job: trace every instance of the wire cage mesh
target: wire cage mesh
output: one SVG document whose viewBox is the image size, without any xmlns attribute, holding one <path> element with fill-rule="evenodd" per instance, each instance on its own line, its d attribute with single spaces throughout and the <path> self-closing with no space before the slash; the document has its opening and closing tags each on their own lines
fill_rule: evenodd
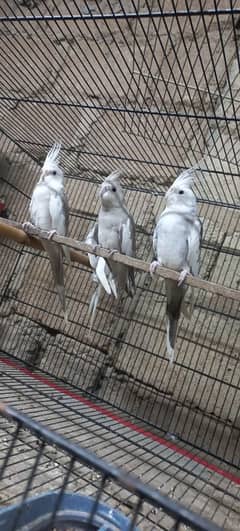
<svg viewBox="0 0 240 531">
<path fill-rule="evenodd" d="M 152 232 L 163 206 L 164 194 L 179 172 L 197 163 L 199 169 L 195 189 L 203 225 L 200 274 L 203 279 L 238 290 L 240 245 L 239 230 L 239 53 L 240 5 L 234 0 L 145 1 L 123 0 L 97 2 L 54 0 L 20 2 L 8 0 L 0 5 L 1 86 L 0 90 L 1 146 L 0 172 L 1 195 L 5 198 L 10 218 L 23 222 L 28 218 L 29 200 L 47 151 L 55 140 L 62 142 L 62 159 L 70 205 L 70 236 L 82 241 L 96 219 L 99 210 L 98 193 L 99 184 L 114 168 L 121 168 L 127 204 L 137 225 L 137 257 L 150 262 L 152 258 Z M 51 406 L 64 418 L 68 402 L 63 390 L 72 394 L 72 409 L 82 415 L 84 400 L 91 400 L 86 415 L 91 415 L 93 403 L 105 408 L 94 410 L 96 426 L 92 420 L 91 438 L 104 422 L 111 422 L 110 432 L 113 440 L 118 418 L 120 429 L 129 429 L 128 438 L 138 436 L 139 446 L 132 440 L 133 456 L 145 448 L 146 469 L 152 469 L 160 455 L 150 448 L 155 439 L 167 453 L 166 462 L 161 461 L 159 475 L 167 466 L 168 484 L 187 477 L 185 490 L 179 492 L 178 499 L 229 529 L 239 528 L 239 418 L 240 381 L 239 360 L 239 301 L 195 288 L 195 307 L 191 321 L 180 318 L 175 363 L 170 368 L 165 349 L 165 293 L 163 281 L 140 272 L 136 273 L 136 296 L 116 303 L 105 296 L 100 301 L 93 330 L 89 332 L 88 306 L 93 290 L 90 268 L 76 264 L 66 270 L 66 291 L 70 325 L 64 327 L 61 310 L 49 273 L 49 262 L 45 254 L 1 237 L 1 369 L 4 383 L 3 398 L 8 391 L 14 402 L 17 396 L 29 414 L 34 407 L 39 421 L 44 403 L 51 420 Z M 33 407 L 28 399 L 38 384 Z M 203 492 L 209 501 L 198 502 Z M 22 362 L 32 367 L 28 374 Z M 57 403 L 48 400 L 48 391 Z"/>
<path fill-rule="evenodd" d="M 1 426 L 4 436 L 4 450 L 1 454 L 0 480 L 2 485 L 3 499 L 14 500 L 16 505 L 4 507 L 0 510 L 0 530 L 5 531 L 12 531 L 19 529 L 46 531 L 61 529 L 114 530 L 137 531 L 137 522 L 142 520 L 149 512 L 153 519 L 158 510 L 163 511 L 169 529 L 176 530 L 183 529 L 182 524 L 187 524 L 189 528 L 201 531 L 219 531 L 219 527 L 192 513 L 169 498 L 161 495 L 158 491 L 145 486 L 136 478 L 119 469 L 115 468 L 88 451 L 80 448 L 27 416 L 8 406 L 1 404 Z M 93 482 L 93 476 L 97 476 L 97 481 Z M 123 515 L 115 507 L 122 509 Z M 78 495 L 84 490 L 85 495 Z M 24 461 L 19 457 L 24 455 Z M 108 505 L 110 499 L 112 505 Z"/>
</svg>

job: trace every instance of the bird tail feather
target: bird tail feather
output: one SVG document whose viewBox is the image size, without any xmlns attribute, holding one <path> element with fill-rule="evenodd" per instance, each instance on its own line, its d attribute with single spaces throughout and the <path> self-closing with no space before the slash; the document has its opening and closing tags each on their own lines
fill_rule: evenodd
<svg viewBox="0 0 240 531">
<path fill-rule="evenodd" d="M 188 302 L 186 302 L 183 300 L 181 309 L 184 316 L 184 317 L 190 321 L 192 317 L 194 309 L 194 290 L 191 286 L 190 288 L 191 290 L 190 297 L 190 301 Z M 189 287 L 188 288 L 189 290 Z"/>
<path fill-rule="evenodd" d="M 174 348 L 176 340 L 177 334 L 178 322 L 185 293 L 186 289 L 184 286 L 178 286 L 176 281 L 170 279 L 166 279 L 165 284 L 166 288 L 167 304 L 166 315 L 167 313 L 166 320 L 167 324 L 166 326 L 167 330 L 166 339 L 166 345 L 170 363 L 172 364 L 174 360 Z"/>
<path fill-rule="evenodd" d="M 59 298 L 62 308 L 64 314 L 64 318 L 65 322 L 68 322 L 68 318 L 66 309 L 66 305 L 64 283 L 64 268 L 63 263 L 62 250 L 61 246 L 55 243 L 44 240 L 42 242 L 45 249 L 49 257 L 52 272 L 55 286 L 57 290 Z"/>
<path fill-rule="evenodd" d="M 133 297 L 136 291 L 135 279 L 135 275 L 134 268 L 130 267 L 128 267 L 128 273 L 127 277 L 126 288 L 127 294 L 131 297 Z"/>
<path fill-rule="evenodd" d="M 70 248 L 66 246 L 63 246 L 63 252 L 67 262 L 70 267 L 72 265 L 71 261 L 70 252 Z"/>
<path fill-rule="evenodd" d="M 115 297 L 116 299 L 118 298 L 116 285 L 115 282 L 115 281 L 110 271 L 109 279 L 108 279 L 112 292 L 112 293 Z"/>
<path fill-rule="evenodd" d="M 99 281 L 104 289 L 107 293 L 109 295 L 113 294 L 117 299 L 117 289 L 115 281 L 112 273 L 106 261 L 103 257 L 99 257 L 97 264 L 96 271 L 96 275 Z"/>
<path fill-rule="evenodd" d="M 96 275 L 98 279 L 107 293 L 110 295 L 111 295 L 111 288 L 109 284 L 108 280 L 106 276 L 105 268 L 106 264 L 105 259 L 101 257 L 99 257 L 97 264 L 96 271 Z"/>
<path fill-rule="evenodd" d="M 89 327 L 89 331 L 91 334 L 93 324 L 95 319 L 97 306 L 101 293 L 101 285 L 98 285 L 91 299 L 88 312 L 88 316 L 90 319 Z"/>
<path fill-rule="evenodd" d="M 170 319 L 167 315 L 166 320 L 167 324 L 166 325 L 167 330 L 166 341 L 167 351 L 169 359 L 170 364 L 173 364 L 175 355 L 174 348 L 175 340 L 177 329 L 177 322 L 178 321 Z"/>
</svg>

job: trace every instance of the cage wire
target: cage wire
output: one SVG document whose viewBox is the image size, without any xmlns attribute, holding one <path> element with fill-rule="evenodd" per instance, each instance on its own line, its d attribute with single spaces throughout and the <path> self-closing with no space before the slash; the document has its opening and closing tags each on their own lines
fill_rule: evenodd
<svg viewBox="0 0 240 531">
<path fill-rule="evenodd" d="M 10 219 L 22 222 L 28 219 L 29 201 L 46 153 L 54 141 L 62 141 L 62 160 L 70 206 L 70 237 L 83 241 L 99 212 L 98 186 L 113 169 L 121 167 L 128 208 L 137 223 L 137 258 L 152 261 L 152 233 L 163 204 L 164 194 L 177 175 L 194 164 L 198 166 L 195 188 L 203 229 L 200 277 L 239 291 L 239 228 L 239 105 L 240 101 L 239 52 L 240 6 L 233 0 L 92 1 L 38 0 L 25 1 L 7 0 L 0 5 L 1 85 L 0 89 L 1 147 L 0 167 L 1 189 Z M 226 529 L 239 529 L 239 430 L 240 373 L 239 368 L 239 301 L 195 288 L 195 306 L 191 321 L 180 318 L 175 363 L 170 367 L 165 348 L 165 293 L 163 280 L 136 271 L 136 296 L 118 302 L 102 296 L 91 334 L 89 330 L 88 307 L 94 288 L 89 267 L 74 263 L 66 271 L 66 290 L 69 324 L 65 327 L 50 273 L 46 254 L 1 237 L 1 372 L 0 395 L 37 420 L 95 451 L 98 456 L 139 475 L 145 484 L 157 488 Z M 143 529 L 171 529 L 164 512 L 150 513 L 142 514 Z"/>
<path fill-rule="evenodd" d="M 14 499 L 15 505 L 0 510 L 0 531 L 20 529 L 55 529 L 70 529 L 106 530 L 138 531 L 137 521 L 141 522 L 148 513 L 153 515 L 160 511 L 164 511 L 165 522 L 173 531 L 183 529 L 182 524 L 199 531 L 220 531 L 220 527 L 200 517 L 148 486 L 144 485 L 136 478 L 98 458 L 96 455 L 73 444 L 55 432 L 51 431 L 37 422 L 8 406 L 2 405 L 1 410 L 5 448 L 1 456 L 0 479 L 6 484 L 10 494 L 8 499 Z M 59 490 L 44 492 L 47 484 L 54 480 Z M 18 456 L 23 452 L 27 459 L 24 470 Z M 7 481 L 11 473 L 17 483 Z M 109 497 L 114 503 L 111 509 L 108 505 Z M 97 483 L 92 481 L 95 474 L 97 478 Z M 54 452 L 54 464 L 51 458 Z M 85 495 L 79 495 L 84 489 Z M 43 513 L 43 503 L 46 509 Z"/>
</svg>

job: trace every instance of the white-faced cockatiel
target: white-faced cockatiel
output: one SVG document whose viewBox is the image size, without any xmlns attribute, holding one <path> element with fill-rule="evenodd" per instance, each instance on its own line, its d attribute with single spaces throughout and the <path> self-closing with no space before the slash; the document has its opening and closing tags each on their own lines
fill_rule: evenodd
<svg viewBox="0 0 240 531">
<path fill-rule="evenodd" d="M 124 195 L 119 178 L 121 174 L 120 171 L 114 171 L 105 179 L 101 186 L 100 193 L 101 206 L 97 221 L 88 235 L 85 242 L 95 247 L 98 245 L 113 251 L 118 252 L 134 257 L 135 255 L 135 226 L 133 218 L 128 211 L 124 201 Z M 89 254 L 90 263 L 95 272 L 92 279 L 97 283 L 97 287 L 90 303 L 90 313 L 92 314 L 90 328 L 91 328 L 94 318 L 98 301 L 103 287 L 108 295 L 114 295 L 115 298 L 119 298 L 120 294 L 126 291 L 128 295 L 133 296 L 135 289 L 134 272 L 133 268 L 113 261 L 109 258 L 107 259 Z"/>
<path fill-rule="evenodd" d="M 160 216 L 153 235 L 153 247 L 156 260 L 153 261 L 149 269 L 152 275 L 158 265 L 173 269 L 180 272 L 179 278 L 178 282 L 170 279 L 165 279 L 166 294 L 167 300 L 166 318 L 167 328 L 167 350 L 170 362 L 172 363 L 174 359 L 174 349 L 177 332 L 177 328 L 181 310 L 185 293 L 187 288 L 183 284 L 187 274 L 198 275 L 199 269 L 200 250 L 202 234 L 202 225 L 197 213 L 197 203 L 196 198 L 191 188 L 193 184 L 196 170 L 192 168 L 180 174 L 168 191 L 165 196 L 166 202 L 166 207 Z"/>
<path fill-rule="evenodd" d="M 33 191 L 30 206 L 30 210 L 31 224 L 26 223 L 25 226 L 32 225 L 43 230 L 49 231 L 49 240 L 56 233 L 60 235 L 66 236 L 68 231 L 69 213 L 68 203 L 64 188 L 64 173 L 62 169 L 59 165 L 60 163 L 59 158 L 61 146 L 55 143 L 48 153 L 41 171 L 40 178 Z M 67 316 L 65 298 L 64 279 L 63 250 L 69 264 L 70 262 L 70 256 L 69 249 L 47 240 L 41 240 L 44 248 L 48 254 L 50 262 L 55 285 L 57 290 L 64 314 L 65 321 L 67 321 Z"/>
</svg>

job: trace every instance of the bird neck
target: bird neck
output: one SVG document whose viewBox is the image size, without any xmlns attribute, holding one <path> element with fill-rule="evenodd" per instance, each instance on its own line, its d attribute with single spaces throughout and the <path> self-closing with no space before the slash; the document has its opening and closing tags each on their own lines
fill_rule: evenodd
<svg viewBox="0 0 240 531">
<path fill-rule="evenodd" d="M 175 203 L 175 204 L 167 206 L 165 210 L 166 212 L 171 213 L 176 213 L 187 216 L 188 217 L 195 217 L 197 214 L 197 210 L 196 205 L 192 205 L 178 204 Z"/>
<path fill-rule="evenodd" d="M 113 204 L 110 202 L 105 202 L 103 203 L 102 201 L 101 210 L 104 212 L 108 212 L 110 211 L 119 209 L 120 207 L 119 205 Z"/>
<path fill-rule="evenodd" d="M 48 177 L 44 179 L 44 181 L 48 187 L 52 189 L 57 192 L 61 192 L 63 190 L 64 184 L 63 186 L 63 181 L 61 178 L 50 175 Z"/>
</svg>

